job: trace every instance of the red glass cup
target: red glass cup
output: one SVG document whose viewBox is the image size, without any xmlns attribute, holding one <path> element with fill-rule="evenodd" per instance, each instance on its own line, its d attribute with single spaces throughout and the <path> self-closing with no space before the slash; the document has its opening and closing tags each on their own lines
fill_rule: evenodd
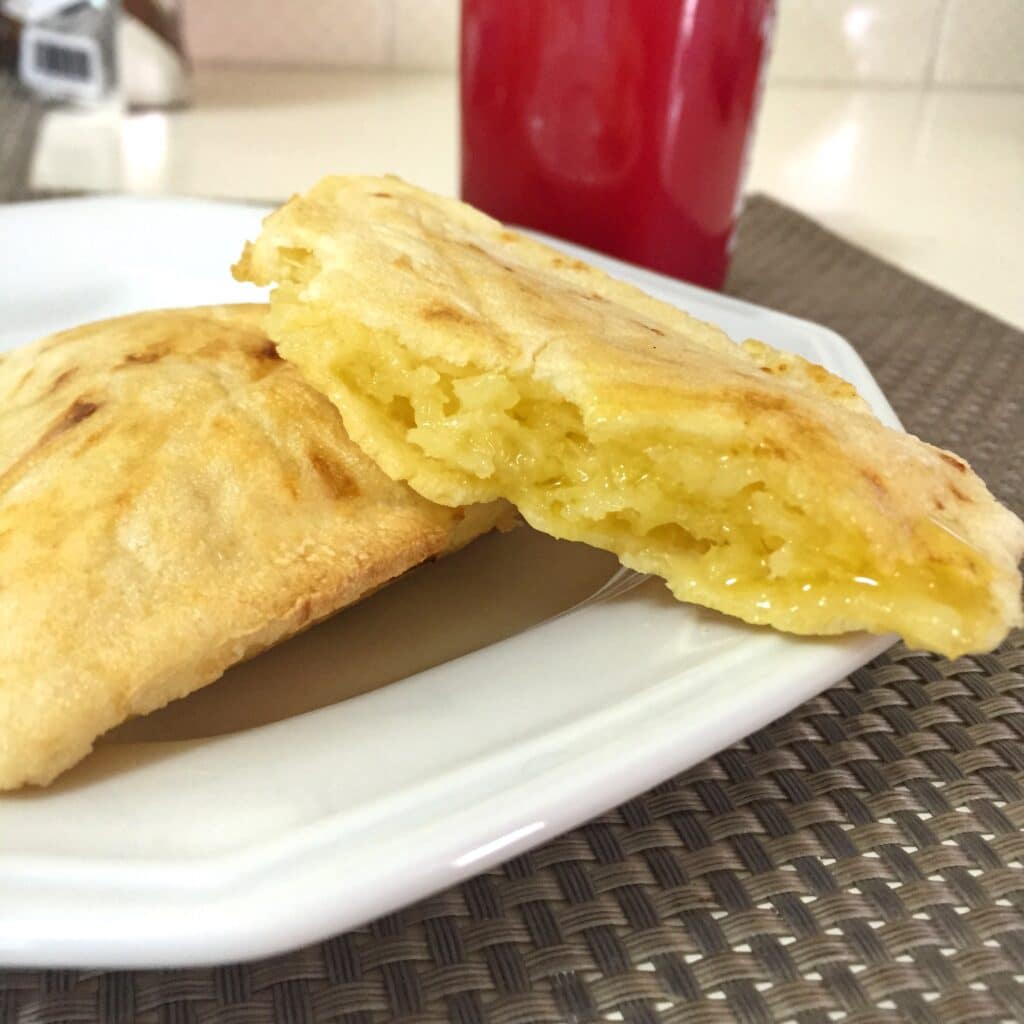
<svg viewBox="0 0 1024 1024">
<path fill-rule="evenodd" d="M 461 190 L 463 199 L 504 221 L 534 228 L 709 287 L 720 288 L 726 273 L 774 16 L 774 0 L 463 0 L 461 40 Z"/>
</svg>

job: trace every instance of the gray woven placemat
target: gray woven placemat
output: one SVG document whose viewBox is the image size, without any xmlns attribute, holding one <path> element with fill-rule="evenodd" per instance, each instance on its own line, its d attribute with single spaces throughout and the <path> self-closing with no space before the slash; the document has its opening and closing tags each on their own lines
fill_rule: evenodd
<svg viewBox="0 0 1024 1024">
<path fill-rule="evenodd" d="M 636 1024 L 667 1022 L 948 1022 L 1024 1020 L 1024 632 L 1019 632 L 994 654 L 950 661 L 898 646 L 842 683 L 742 742 L 605 815 L 505 865 L 357 930 L 268 961 L 208 969 L 128 972 L 10 971 L 0 973 L 0 1024 L 54 1024 L 71 1021 L 260 1024 L 277 1021 L 517 1023 L 622 1020 Z M 908 428 L 968 455 L 1004 499 L 1021 509 L 1024 499 L 1019 456 L 1024 424 L 1024 337 L 1017 331 L 899 272 L 767 198 L 754 198 L 744 216 L 730 291 L 828 324 L 850 339 L 865 356 Z"/>
</svg>

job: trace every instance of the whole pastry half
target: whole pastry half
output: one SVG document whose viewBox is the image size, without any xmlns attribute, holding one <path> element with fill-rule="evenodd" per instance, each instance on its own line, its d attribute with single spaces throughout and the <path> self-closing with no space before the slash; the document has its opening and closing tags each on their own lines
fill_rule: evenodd
<svg viewBox="0 0 1024 1024">
<path fill-rule="evenodd" d="M 677 597 L 797 634 L 831 634 L 860 629 L 901 633 L 910 643 L 950 655 L 992 648 L 1021 617 L 1021 581 L 1017 566 L 1024 546 L 1024 524 L 997 502 L 962 458 L 881 424 L 851 385 L 811 363 L 753 340 L 737 345 L 720 330 L 451 199 L 435 196 L 395 178 L 328 177 L 269 216 L 234 270 L 239 279 L 272 285 L 270 332 L 287 358 L 340 408 L 351 436 L 386 472 L 434 501 L 452 505 L 506 498 L 539 530 L 613 551 L 631 568 L 663 576 Z"/>
<path fill-rule="evenodd" d="M 264 330 L 265 306 L 248 305 L 155 311 L 90 324 L 52 336 L 0 357 L 0 789 L 46 783 L 88 753 L 96 737 L 131 716 L 148 712 L 214 681 L 229 667 L 364 596 L 424 560 L 453 551 L 484 531 L 511 523 L 509 506 L 441 507 L 386 476 L 348 437 L 337 409 L 282 359 Z M 301 686 L 301 680 L 281 679 L 281 686 Z"/>
</svg>

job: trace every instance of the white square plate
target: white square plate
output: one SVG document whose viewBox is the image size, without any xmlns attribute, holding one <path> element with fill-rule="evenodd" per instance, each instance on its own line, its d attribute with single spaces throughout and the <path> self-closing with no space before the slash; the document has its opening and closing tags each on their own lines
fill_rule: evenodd
<svg viewBox="0 0 1024 1024">
<path fill-rule="evenodd" d="M 0 797 L 0 965 L 132 966 L 211 963 L 273 954 L 351 927 L 543 842 L 732 743 L 835 682 L 885 648 L 889 639 L 854 635 L 828 641 L 793 638 L 675 602 L 660 582 L 620 571 L 610 555 L 522 530 L 478 541 L 459 555 L 422 569 L 369 600 L 231 672 L 216 685 L 110 734 L 90 757 L 51 788 Z M 257 290 L 232 282 L 227 269 L 266 212 L 255 207 L 181 199 L 94 198 L 0 207 L 0 350 L 74 324 L 145 308 L 254 299 Z M 725 328 L 736 340 L 754 336 L 823 364 L 855 384 L 884 421 L 899 424 L 865 366 L 844 340 L 825 328 L 584 252 L 598 266 Z"/>
</svg>

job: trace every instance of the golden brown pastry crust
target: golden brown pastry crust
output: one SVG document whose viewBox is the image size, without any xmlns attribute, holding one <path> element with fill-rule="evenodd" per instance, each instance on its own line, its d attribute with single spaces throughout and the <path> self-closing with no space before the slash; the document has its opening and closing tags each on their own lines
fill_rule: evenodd
<svg viewBox="0 0 1024 1024">
<path fill-rule="evenodd" d="M 329 177 L 267 217 L 258 240 L 247 246 L 234 272 L 239 279 L 283 285 L 272 296 L 271 333 L 314 385 L 329 395 L 341 409 L 351 436 L 390 474 L 435 501 L 451 504 L 509 496 L 534 527 L 609 547 L 633 568 L 663 573 L 677 595 L 756 621 L 799 632 L 835 633 L 852 629 L 899 630 L 914 642 L 953 654 L 993 646 L 1021 617 L 1019 559 L 1024 548 L 1024 525 L 997 502 L 963 460 L 879 423 L 851 386 L 822 368 L 753 340 L 737 346 L 720 330 L 556 250 L 515 233 L 465 204 L 424 192 L 396 178 Z M 696 457 L 707 445 L 748 458 L 759 486 L 798 516 L 814 502 L 822 537 L 849 537 L 894 584 L 891 602 L 880 587 L 848 598 L 814 589 L 814 600 L 772 591 L 771 578 L 760 596 L 712 585 L 666 565 L 653 534 L 648 547 L 620 545 L 577 521 L 572 532 L 538 503 L 532 510 L 491 472 L 469 472 L 419 443 L 425 433 L 370 405 L 329 363 L 317 340 L 336 323 L 390 345 L 434 375 L 446 366 L 542 387 L 577 410 L 581 429 L 594 449 L 617 441 L 643 448 L 644 439 L 671 428 Z M 956 577 L 977 608 L 964 612 L 963 630 L 947 624 L 960 613 L 942 581 Z M 900 613 L 901 589 L 917 586 L 919 624 L 910 627 Z M 695 538 L 695 545 L 721 542 L 712 536 Z"/>
<path fill-rule="evenodd" d="M 96 737 L 128 717 L 148 712 L 215 680 L 228 668 L 363 596 L 423 560 L 448 552 L 508 518 L 508 507 L 441 508 L 386 477 L 347 437 L 337 410 L 280 357 L 263 329 L 267 307 L 253 305 L 159 311 L 127 316 L 62 332 L 0 357 L 0 789 L 47 782 L 87 753 Z"/>
</svg>

